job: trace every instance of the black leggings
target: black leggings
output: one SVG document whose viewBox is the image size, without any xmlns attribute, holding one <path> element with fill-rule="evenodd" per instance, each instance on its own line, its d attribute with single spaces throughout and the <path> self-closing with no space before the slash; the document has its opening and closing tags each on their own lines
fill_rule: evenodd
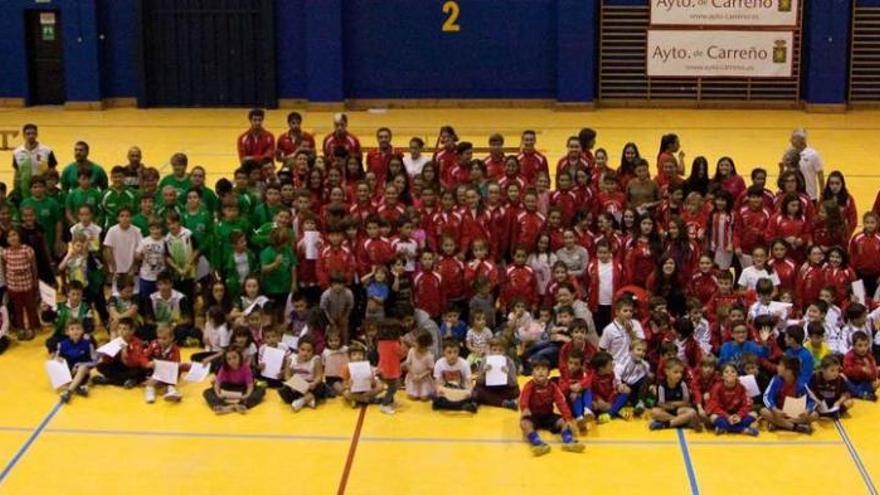
<svg viewBox="0 0 880 495">
<path fill-rule="evenodd" d="M 265 391 L 263 388 L 254 386 L 251 393 L 242 403 L 246 408 L 251 409 L 260 403 L 265 395 Z M 225 399 L 222 398 L 217 395 L 213 387 L 207 389 L 203 392 L 203 396 L 210 407 L 223 406 L 227 404 Z M 246 387 L 242 386 L 225 385 L 221 386 L 221 390 L 235 391 L 243 393 L 246 391 Z"/>
<path fill-rule="evenodd" d="M 120 361 L 116 360 L 108 363 L 99 363 L 96 367 L 99 373 L 105 377 L 110 385 L 123 386 L 127 381 L 132 380 L 138 384 L 144 381 L 146 378 L 148 370 L 143 368 L 136 368 L 128 367 Z"/>
<path fill-rule="evenodd" d="M 295 400 L 303 397 L 305 395 L 286 386 L 285 386 L 277 390 L 278 394 L 285 403 L 290 404 Z M 322 400 L 326 398 L 327 392 L 325 384 L 321 383 L 316 386 L 311 392 L 314 396 L 316 400 Z"/>
</svg>

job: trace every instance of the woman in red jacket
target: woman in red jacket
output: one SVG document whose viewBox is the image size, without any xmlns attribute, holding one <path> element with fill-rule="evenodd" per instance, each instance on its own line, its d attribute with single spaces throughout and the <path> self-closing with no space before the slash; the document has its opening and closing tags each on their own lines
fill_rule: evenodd
<svg viewBox="0 0 880 495">
<path fill-rule="evenodd" d="M 801 266 L 796 281 L 796 301 L 799 306 L 804 309 L 810 304 L 818 299 L 820 290 L 825 285 L 825 274 L 823 270 L 824 253 L 817 245 L 810 248 L 807 261 Z"/>
<path fill-rule="evenodd" d="M 759 431 L 751 426 L 757 419 L 756 415 L 751 410 L 752 402 L 747 393 L 744 386 L 739 382 L 737 369 L 734 364 L 728 363 L 722 367 L 722 380 L 714 385 L 709 393 L 709 400 L 706 406 L 706 411 L 715 427 L 716 434 L 731 433 L 741 433 L 757 437 Z"/>
<path fill-rule="evenodd" d="M 834 200 L 839 209 L 842 216 L 845 220 L 848 228 L 847 237 L 851 235 L 857 225 L 858 221 L 857 210 L 855 201 L 853 197 L 848 191 L 843 174 L 839 171 L 833 171 L 829 175 L 826 181 L 825 189 L 822 194 L 822 201 Z"/>
<path fill-rule="evenodd" d="M 843 308 L 852 284 L 856 279 L 855 271 L 848 266 L 846 253 L 840 246 L 833 246 L 828 253 L 828 262 L 823 269 L 826 286 L 833 286 L 836 290 L 836 297 L 835 304 Z"/>
<path fill-rule="evenodd" d="M 637 223 L 637 231 L 633 233 L 633 239 L 628 245 L 624 261 L 625 275 L 628 284 L 636 285 L 643 288 L 647 288 L 647 280 L 649 276 L 655 269 L 659 246 L 659 239 L 656 232 L 653 219 L 647 215 L 643 215 Z"/>
<path fill-rule="evenodd" d="M 826 254 L 833 246 L 842 246 L 846 245 L 849 239 L 851 232 L 835 201 L 831 200 L 822 202 L 819 206 L 818 212 L 813 219 L 811 229 L 813 244 L 821 247 Z"/>
<path fill-rule="evenodd" d="M 679 217 L 673 217 L 667 226 L 667 235 L 663 255 L 674 259 L 679 269 L 682 281 L 689 281 L 696 267 L 701 254 L 699 245 L 694 241 L 688 238 L 687 233 L 687 229 L 683 220 Z"/>
<path fill-rule="evenodd" d="M 719 159 L 716 166 L 716 173 L 710 182 L 718 184 L 729 193 L 734 200 L 742 195 L 746 191 L 746 186 L 745 182 L 741 176 L 737 174 L 734 162 L 731 158 L 726 156 Z"/>
<path fill-rule="evenodd" d="M 867 295 L 873 295 L 877 287 L 877 280 L 880 275 L 880 234 L 877 229 L 880 225 L 880 218 L 877 213 L 870 211 L 863 216 L 863 231 L 855 236 L 849 243 L 849 251 L 850 265 L 855 271 L 858 278 L 864 281 Z"/>
<path fill-rule="evenodd" d="M 767 264 L 777 275 L 780 281 L 779 290 L 781 291 L 785 290 L 794 291 L 798 272 L 797 263 L 788 256 L 789 246 L 787 242 L 783 239 L 777 238 L 771 244 L 771 257 Z"/>
<path fill-rule="evenodd" d="M 811 243 L 810 226 L 805 216 L 803 206 L 799 197 L 790 193 L 785 195 L 780 205 L 781 209 L 770 219 L 768 234 L 770 238 L 779 237 L 785 239 L 791 248 L 790 255 L 797 261 L 803 260 L 803 248 Z"/>
</svg>

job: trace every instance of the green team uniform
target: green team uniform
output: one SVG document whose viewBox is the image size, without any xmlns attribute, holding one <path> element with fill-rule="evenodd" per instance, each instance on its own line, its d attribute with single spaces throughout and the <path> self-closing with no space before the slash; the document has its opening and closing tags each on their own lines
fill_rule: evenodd
<svg viewBox="0 0 880 495">
<path fill-rule="evenodd" d="M 159 188 L 160 193 L 166 186 L 172 186 L 177 192 L 177 198 L 180 203 L 185 202 L 185 196 L 188 190 L 193 186 L 190 178 L 187 174 L 183 179 L 179 179 L 172 174 L 162 178 L 159 184 Z"/>
<path fill-rule="evenodd" d="M 237 231 L 249 236 L 251 228 L 249 222 L 243 218 L 238 218 L 234 221 L 222 220 L 218 221 L 214 228 L 214 248 L 212 254 L 211 264 L 213 268 L 218 268 L 222 266 L 227 256 L 233 252 L 233 246 L 231 240 L 232 233 Z"/>
<path fill-rule="evenodd" d="M 104 215 L 104 221 L 103 226 L 105 231 L 117 223 L 117 215 L 119 210 L 123 207 L 128 207 L 133 212 L 137 211 L 139 200 L 137 193 L 133 189 L 127 188 L 120 190 L 110 188 L 103 192 L 101 200 L 101 209 Z"/>
<path fill-rule="evenodd" d="M 87 319 L 91 319 L 92 315 L 88 304 L 82 301 L 76 310 L 69 307 L 66 302 L 58 304 L 55 318 L 53 325 L 54 332 L 52 338 L 59 340 L 64 339 L 66 327 L 70 320 L 75 319 L 81 322 L 85 323 Z"/>
<path fill-rule="evenodd" d="M 67 191 L 76 188 L 78 184 L 79 168 L 76 161 L 66 166 L 60 177 L 60 185 L 63 191 Z M 106 174 L 101 166 L 88 160 L 89 168 L 92 174 L 91 181 L 92 186 L 101 190 L 108 188 L 108 180 Z"/>
<path fill-rule="evenodd" d="M 201 201 L 203 205 L 210 213 L 215 214 L 219 213 L 220 202 L 218 197 L 215 192 L 210 189 L 206 187 L 202 187 L 201 192 L 202 194 Z"/>
<path fill-rule="evenodd" d="M 269 246 L 263 249 L 260 255 L 260 259 L 261 267 L 266 266 L 275 262 L 276 257 L 280 254 L 283 258 L 281 265 L 273 271 L 262 274 L 263 289 L 266 294 L 273 295 L 277 295 L 287 293 L 291 291 L 292 277 L 292 270 L 297 264 L 297 259 L 290 245 L 285 245 L 281 250 L 273 246 Z"/>
<path fill-rule="evenodd" d="M 32 196 L 23 200 L 21 204 L 22 208 L 29 207 L 33 207 L 36 217 L 36 222 L 43 228 L 47 244 L 50 252 L 54 252 L 56 228 L 56 224 L 64 218 L 61 206 L 53 199 L 46 197 L 39 200 Z"/>
<path fill-rule="evenodd" d="M 234 250 L 226 258 L 223 265 L 220 270 L 226 285 L 227 290 L 233 298 L 237 298 L 241 294 L 243 282 L 237 269 Z M 251 250 L 247 250 L 243 253 L 246 255 L 250 273 L 258 272 L 259 267 L 255 254 Z"/>
<path fill-rule="evenodd" d="M 176 211 L 182 217 L 183 213 L 182 208 L 177 204 L 170 206 L 163 204 L 158 203 L 154 208 L 154 216 L 162 221 L 164 225 L 166 215 L 172 211 Z"/>
<path fill-rule="evenodd" d="M 96 189 L 92 188 L 85 190 L 78 187 L 71 190 L 67 195 L 65 205 L 66 209 L 70 211 L 71 215 L 74 219 L 78 219 L 78 212 L 80 207 L 86 205 L 91 207 L 95 220 L 98 225 L 102 225 L 103 212 L 100 210 L 101 198 L 101 192 Z"/>
<path fill-rule="evenodd" d="M 194 214 L 186 210 L 183 211 L 182 220 L 182 225 L 191 231 L 192 235 L 203 254 L 209 261 L 211 258 L 211 251 L 213 248 L 213 238 L 214 222 L 212 214 L 204 208 L 199 208 Z"/>
<path fill-rule="evenodd" d="M 239 215 L 242 217 L 249 217 L 256 207 L 258 200 L 249 190 L 234 189 L 234 193 L 236 194 L 239 210 Z"/>
<path fill-rule="evenodd" d="M 144 237 L 149 237 L 149 225 L 150 219 L 142 213 L 138 213 L 132 217 L 132 224 L 138 228 L 141 232 Z"/>
<path fill-rule="evenodd" d="M 284 206 L 280 204 L 275 206 L 268 205 L 267 203 L 259 203 L 250 215 L 251 224 L 255 226 L 260 226 L 273 221 L 276 214 Z"/>
</svg>

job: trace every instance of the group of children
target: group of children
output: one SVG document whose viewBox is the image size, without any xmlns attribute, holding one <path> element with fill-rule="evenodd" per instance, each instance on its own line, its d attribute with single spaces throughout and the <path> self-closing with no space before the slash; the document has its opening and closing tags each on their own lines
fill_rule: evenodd
<svg viewBox="0 0 880 495">
<path fill-rule="evenodd" d="M 295 112 L 288 116 L 289 129 L 275 137 L 263 128 L 264 112 L 254 109 L 238 142 L 240 162 L 232 177 L 207 188 L 203 167 L 189 168 L 186 154 L 171 156 L 172 173 L 161 179 L 135 146 L 108 179 L 102 167 L 88 160 L 88 144 L 76 142 L 73 162 L 59 174 L 53 150 L 37 141 L 37 126 L 24 126 L 25 143 L 14 151 L 15 190 L 0 202 L 1 281 L 20 340 L 29 340 L 45 321 L 54 326 L 46 349 L 70 368 L 72 381 L 60 390 L 63 401 L 88 393 L 89 383 L 144 387 L 145 402 L 182 399 L 174 383 L 155 378 L 162 362 L 210 368 L 215 378 L 203 397 L 215 413 L 245 412 L 261 402 L 270 388 L 296 412 L 338 395 L 353 406 L 377 404 L 384 413 L 395 414 L 398 387 L 412 400 L 430 400 L 434 409 L 476 412 L 481 405 L 519 410 L 523 433 L 538 456 L 550 450 L 536 430 L 560 432 L 565 451 L 582 451 L 575 438 L 591 424 L 648 415 L 651 429 L 687 427 L 756 435 L 760 419 L 769 427 L 808 433 L 818 417 L 840 418 L 860 399 L 877 400 L 880 309 L 875 309 L 880 268 L 879 200 L 858 226 L 855 202 L 840 171 L 825 176 L 804 132 L 796 131 L 780 165 L 779 192 L 767 189 L 767 170 L 755 167 L 748 187 L 729 157 L 722 157 L 710 177 L 706 158 L 696 157 L 687 178 L 677 135 L 663 135 L 653 178 L 636 145 L 628 142 L 615 169 L 590 128 L 569 139 L 551 185 L 548 161 L 536 148 L 536 132 L 524 131 L 517 154 L 507 154 L 502 135 L 491 135 L 486 159 L 474 159 L 474 145 L 459 141 L 452 126 L 441 128 L 433 156 L 427 156 L 422 139 L 412 138 L 407 155 L 391 146 L 391 129 L 379 128 L 376 148 L 364 154 L 343 113 L 334 116 L 334 130 L 319 149 Z M 61 288 L 63 302 L 55 304 L 40 295 L 44 288 Z M 8 347 L 8 314 L 1 308 L 0 344 Z M 179 346 L 202 347 L 182 364 Z M 113 352 L 95 346 L 109 332 Z"/>
</svg>

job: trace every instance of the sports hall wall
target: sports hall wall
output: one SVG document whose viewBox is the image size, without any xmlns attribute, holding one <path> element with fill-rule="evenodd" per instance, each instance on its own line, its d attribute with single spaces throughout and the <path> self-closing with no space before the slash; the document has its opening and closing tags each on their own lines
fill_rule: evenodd
<svg viewBox="0 0 880 495">
<path fill-rule="evenodd" d="M 183 15 L 199 16 L 207 10 L 261 9 L 251 28 L 271 36 L 270 67 L 257 70 L 257 77 L 270 79 L 258 104 L 289 106 L 307 103 L 319 108 L 395 99 L 415 100 L 419 105 L 438 100 L 514 103 L 588 107 L 598 104 L 639 105 L 687 104 L 699 99 L 702 91 L 690 93 L 674 86 L 669 103 L 662 94 L 635 95 L 600 92 L 600 86 L 614 66 L 638 74 L 640 66 L 626 67 L 625 53 L 615 53 L 614 29 L 631 34 L 637 45 L 646 29 L 647 0 L 179 0 L 4 0 L 0 5 L 0 104 L 11 106 L 31 105 L 25 26 L 27 10 L 57 11 L 61 21 L 65 102 L 70 108 L 122 105 L 155 106 L 143 81 L 161 76 L 145 62 L 144 17 L 151 8 L 177 9 Z M 782 99 L 786 105 L 842 111 L 848 105 L 880 103 L 880 57 L 871 56 L 873 44 L 880 46 L 880 0 L 801 0 L 799 71 L 793 76 L 794 91 L 781 97 L 769 86 L 767 99 Z M 200 44 L 224 42 L 225 29 L 203 29 L 199 38 L 187 38 L 180 51 L 195 50 Z M 249 62 L 231 57 L 232 66 L 214 74 L 213 80 L 236 79 L 235 64 Z M 704 97 L 707 103 L 737 106 L 750 97 L 735 95 L 727 100 Z M 172 75 L 180 64 L 167 64 L 161 71 Z M 171 105 L 203 106 L 184 99 Z M 249 106 L 246 98 L 237 105 Z"/>
</svg>

